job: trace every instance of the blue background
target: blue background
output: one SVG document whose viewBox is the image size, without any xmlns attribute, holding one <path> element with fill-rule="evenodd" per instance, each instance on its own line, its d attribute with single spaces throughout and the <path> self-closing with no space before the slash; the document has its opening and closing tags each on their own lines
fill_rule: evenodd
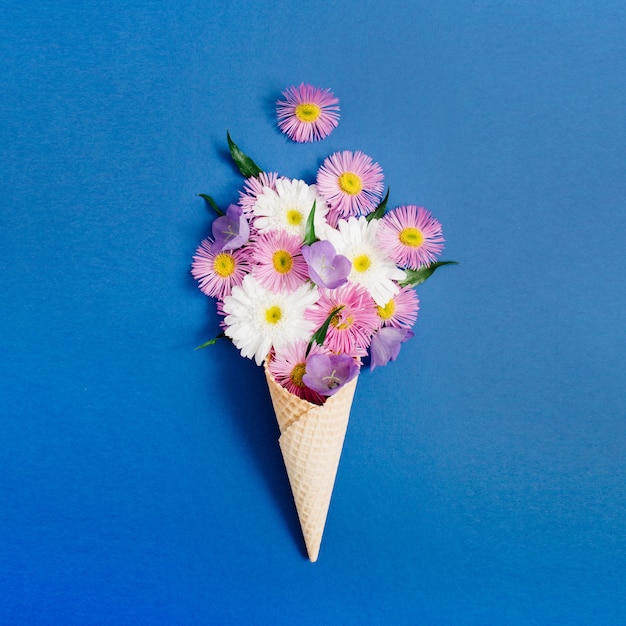
<svg viewBox="0 0 626 626">
<path fill-rule="evenodd" d="M 23 2 L 5 0 L 0 9 L 0 622 L 10 624 L 626 624 L 626 432 L 625 393 L 626 4 L 618 1 L 448 1 L 232 2 Z M 241 179 L 225 155 L 225 129 L 264 168 L 311 179 L 322 159 L 335 150 L 363 150 L 382 165 L 394 204 L 424 204 L 443 222 L 447 243 L 444 257 L 461 263 L 441 270 L 419 290 L 422 306 L 415 334 L 396 363 L 361 376 L 318 563 L 308 563 L 277 441 L 278 431 L 261 371 L 225 343 L 197 353 L 192 349 L 215 333 L 214 303 L 199 292 L 189 274 L 191 258 L 212 218 L 197 193 L 211 193 L 222 206 L 236 199 Z M 300 145 L 289 142 L 275 127 L 274 103 L 284 88 L 303 81 L 333 89 L 342 102 L 340 127 L 323 143 Z"/>
</svg>

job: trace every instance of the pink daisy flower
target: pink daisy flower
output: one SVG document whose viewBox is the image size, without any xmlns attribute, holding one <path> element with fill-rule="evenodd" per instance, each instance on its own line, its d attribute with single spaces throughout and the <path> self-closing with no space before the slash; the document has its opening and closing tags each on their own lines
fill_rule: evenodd
<svg viewBox="0 0 626 626">
<path fill-rule="evenodd" d="M 329 89 L 321 89 L 303 83 L 299 87 L 291 86 L 283 92 L 284 100 L 277 101 L 277 115 L 278 125 L 281 131 L 294 141 L 299 143 L 317 141 L 324 139 L 337 127 L 339 118 L 339 101 Z"/>
<path fill-rule="evenodd" d="M 294 291 L 308 279 L 308 266 L 301 253 L 302 240 L 300 236 L 282 231 L 271 231 L 258 237 L 251 254 L 252 273 L 259 283 L 271 291 Z"/>
<path fill-rule="evenodd" d="M 405 328 L 412 327 L 416 320 L 419 307 L 419 299 L 417 294 L 412 287 L 404 287 L 383 306 L 377 306 L 377 313 L 382 322 L 382 326 L 389 326 L 399 328 Z"/>
<path fill-rule="evenodd" d="M 425 208 L 412 205 L 398 207 L 385 214 L 381 220 L 377 235 L 378 243 L 396 263 L 405 268 L 416 269 L 423 265 L 427 265 L 435 261 L 443 248 L 444 241 L 441 224 Z"/>
<path fill-rule="evenodd" d="M 257 198 L 263 191 L 266 187 L 276 191 L 275 183 L 279 177 L 277 173 L 270 173 L 262 172 L 256 177 L 251 177 L 245 180 L 243 189 L 239 193 L 239 205 L 243 208 L 243 213 L 246 217 L 250 216 Z"/>
<path fill-rule="evenodd" d="M 212 249 L 215 243 L 210 239 L 205 239 L 201 243 L 193 257 L 191 271 L 192 275 L 199 283 L 200 290 L 206 295 L 221 299 L 230 294 L 233 287 L 242 283 L 244 276 L 250 271 L 249 253 L 246 247 L 235 250 L 214 252 Z"/>
<path fill-rule="evenodd" d="M 324 403 L 325 398 L 317 392 L 312 390 L 304 385 L 302 378 L 306 371 L 306 353 L 308 342 L 304 340 L 299 340 L 275 352 L 268 364 L 268 369 L 276 381 L 288 391 L 296 396 L 312 403 L 320 405 Z M 320 354 L 330 354 L 330 350 L 313 342 L 309 355 Z"/>
<path fill-rule="evenodd" d="M 314 322 L 317 328 L 321 326 L 333 310 L 340 306 L 344 306 L 342 310 L 335 315 L 329 326 L 324 345 L 333 352 L 347 354 L 356 357 L 366 356 L 373 332 L 381 326 L 381 320 L 378 315 L 375 303 L 365 288 L 357 284 L 349 283 L 343 286 L 333 290 L 323 288 L 319 289 L 319 297 L 315 305 L 305 311 L 305 318 Z"/>
<path fill-rule="evenodd" d="M 367 215 L 375 209 L 382 198 L 383 186 L 383 175 L 381 167 L 377 163 L 373 163 L 371 158 L 362 152 L 343 151 L 335 153 L 326 158 L 318 171 L 316 188 L 321 197 L 325 199 L 330 208 L 326 219 L 335 228 L 339 219 L 354 216 Z"/>
</svg>

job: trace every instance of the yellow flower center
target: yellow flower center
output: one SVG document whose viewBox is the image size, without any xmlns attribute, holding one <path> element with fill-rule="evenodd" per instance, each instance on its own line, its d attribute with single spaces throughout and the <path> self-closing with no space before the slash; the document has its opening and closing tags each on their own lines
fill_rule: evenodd
<svg viewBox="0 0 626 626">
<path fill-rule="evenodd" d="M 394 315 L 396 308 L 396 304 L 393 298 L 388 301 L 386 305 L 382 307 L 377 305 L 377 310 L 378 314 L 381 319 L 386 320 L 390 319 Z"/>
<path fill-rule="evenodd" d="M 293 261 L 292 257 L 288 251 L 284 250 L 277 250 L 273 255 L 273 264 L 274 268 L 278 273 L 283 274 L 287 274 L 292 269 L 293 265 Z"/>
<path fill-rule="evenodd" d="M 351 327 L 355 319 L 352 316 L 344 317 L 340 313 L 336 313 L 331 320 L 331 325 L 339 330 L 345 330 Z"/>
<path fill-rule="evenodd" d="M 293 226 L 297 226 L 301 224 L 303 220 L 303 215 L 299 210 L 295 209 L 289 209 L 286 214 L 286 218 L 289 225 Z"/>
<path fill-rule="evenodd" d="M 316 121 L 320 117 L 321 113 L 321 108 L 317 105 L 313 103 L 301 103 L 296 106 L 295 110 L 295 114 L 299 121 L 304 122 L 310 123 Z"/>
<path fill-rule="evenodd" d="M 362 180 L 357 174 L 348 171 L 341 174 L 338 179 L 338 183 L 341 190 L 348 195 L 358 195 L 362 191 L 363 187 Z"/>
<path fill-rule="evenodd" d="M 235 270 L 236 264 L 234 259 L 232 255 L 225 252 L 220 252 L 214 259 L 213 268 L 217 275 L 223 278 L 229 277 Z"/>
<path fill-rule="evenodd" d="M 422 245 L 424 241 L 424 236 L 421 230 L 417 228 L 413 227 L 406 227 L 400 231 L 399 235 L 399 239 L 401 243 L 407 246 L 412 247 L 418 247 Z"/>
<path fill-rule="evenodd" d="M 290 377 L 292 383 L 298 387 L 302 388 L 305 386 L 302 380 L 303 375 L 306 373 L 306 367 L 305 363 L 300 363 L 295 366 L 292 371 Z"/>
<path fill-rule="evenodd" d="M 282 312 L 280 307 L 276 305 L 269 307 L 265 312 L 265 317 L 266 321 L 270 324 L 275 324 L 279 322 L 282 316 Z"/>
<path fill-rule="evenodd" d="M 353 259 L 353 267 L 355 271 L 360 272 L 365 272 L 370 268 L 371 264 L 371 260 L 368 255 L 364 254 L 358 256 Z"/>
</svg>

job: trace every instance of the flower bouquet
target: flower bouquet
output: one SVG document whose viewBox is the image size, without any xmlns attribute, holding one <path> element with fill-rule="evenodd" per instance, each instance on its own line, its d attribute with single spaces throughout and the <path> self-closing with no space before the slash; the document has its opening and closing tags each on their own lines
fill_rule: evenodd
<svg viewBox="0 0 626 626">
<path fill-rule="evenodd" d="M 315 182 L 293 179 L 263 170 L 227 135 L 230 154 L 244 178 L 238 201 L 222 211 L 208 194 L 200 194 L 218 215 L 212 224 L 212 236 L 202 241 L 193 258 L 192 273 L 203 293 L 216 299 L 222 333 L 199 347 L 213 344 L 219 337 L 229 338 L 244 358 L 254 359 L 264 370 L 281 434 L 279 442 L 311 562 L 317 559 L 358 376 L 367 361 L 371 370 L 396 359 L 402 343 L 411 338 L 420 303 L 414 288 L 429 277 L 438 267 L 450 262 L 437 261 L 444 242 L 440 223 L 425 208 L 407 204 L 387 211 L 389 191 L 384 196 L 382 168 L 363 152 L 343 151 L 332 154 L 320 165 Z M 320 141 L 336 128 L 339 118 L 338 101 L 330 91 L 302 85 L 287 89 L 277 104 L 278 127 L 294 142 Z"/>
</svg>

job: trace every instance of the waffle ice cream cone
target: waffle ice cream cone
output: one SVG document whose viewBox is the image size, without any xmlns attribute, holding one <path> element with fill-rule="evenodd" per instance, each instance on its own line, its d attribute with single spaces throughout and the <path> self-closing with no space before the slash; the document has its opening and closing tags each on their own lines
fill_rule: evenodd
<svg viewBox="0 0 626 626">
<path fill-rule="evenodd" d="M 324 405 L 318 406 L 293 395 L 275 381 L 265 363 L 265 373 L 280 432 L 279 442 L 291 487 L 310 561 L 314 563 L 317 559 L 336 475 L 358 377 L 347 384 L 336 394 L 328 398 Z"/>
</svg>

